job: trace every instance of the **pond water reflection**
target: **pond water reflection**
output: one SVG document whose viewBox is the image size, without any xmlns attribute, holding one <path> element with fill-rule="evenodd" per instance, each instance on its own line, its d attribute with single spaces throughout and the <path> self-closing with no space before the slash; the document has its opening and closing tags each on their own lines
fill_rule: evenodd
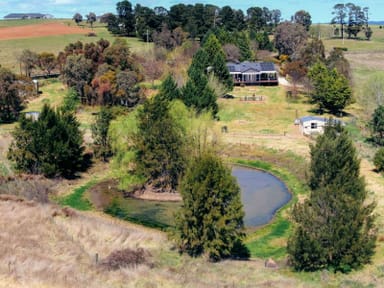
<svg viewBox="0 0 384 288">
<path fill-rule="evenodd" d="M 292 196 L 291 194 L 283 182 L 279 179 L 271 174 L 255 169 L 237 166 L 232 167 L 232 175 L 236 177 L 241 190 L 242 202 L 244 206 L 245 214 L 244 222 L 246 227 L 253 227 L 263 225 L 271 221 L 276 211 L 290 201 Z"/>
<path fill-rule="evenodd" d="M 276 211 L 290 201 L 291 195 L 283 182 L 276 177 L 268 173 L 255 169 L 238 166 L 232 166 L 232 175 L 236 177 L 241 190 L 241 197 L 245 212 L 244 223 L 246 227 L 257 227 L 268 223 L 273 217 Z M 117 217 L 133 222 L 156 228 L 165 228 L 174 226 L 174 215 L 181 206 L 182 202 L 153 201 L 122 197 L 121 193 L 117 192 L 113 202 L 107 201 L 100 208 L 109 213 Z M 99 190 L 107 195 L 110 194 L 110 190 L 102 187 Z M 91 197 L 92 202 L 95 207 L 97 205 L 92 199 L 95 197 Z M 98 195 L 97 200 L 102 196 Z M 112 198 L 110 195 L 106 198 Z"/>
</svg>

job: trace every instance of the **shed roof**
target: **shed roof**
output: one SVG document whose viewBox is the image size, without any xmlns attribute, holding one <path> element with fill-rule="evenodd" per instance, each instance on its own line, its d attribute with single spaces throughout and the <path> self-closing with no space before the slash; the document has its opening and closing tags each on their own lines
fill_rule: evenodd
<svg viewBox="0 0 384 288">
<path fill-rule="evenodd" d="M 14 19 L 31 18 L 42 18 L 46 16 L 46 14 L 38 13 L 11 13 L 5 16 L 4 15 L 4 19 Z"/>
<path fill-rule="evenodd" d="M 316 116 L 305 116 L 300 118 L 299 119 L 300 123 L 308 122 L 315 121 L 322 122 L 326 123 L 331 121 L 336 124 L 337 123 L 344 124 L 341 120 L 333 118 L 329 118 Z"/>
</svg>

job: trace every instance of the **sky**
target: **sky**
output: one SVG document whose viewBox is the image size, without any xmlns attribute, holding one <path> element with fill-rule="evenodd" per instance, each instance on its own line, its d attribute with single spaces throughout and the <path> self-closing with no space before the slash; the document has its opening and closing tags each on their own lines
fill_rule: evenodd
<svg viewBox="0 0 384 288">
<path fill-rule="evenodd" d="M 133 6 L 138 4 L 152 8 L 159 6 L 167 8 L 179 3 L 188 4 L 202 3 L 205 4 L 212 4 L 221 7 L 228 5 L 235 9 L 240 9 L 245 12 L 250 7 L 266 7 L 271 10 L 278 9 L 282 12 L 282 19 L 289 20 L 298 10 L 304 10 L 310 13 L 313 23 L 329 23 L 332 18 L 332 9 L 335 4 L 352 2 L 356 5 L 369 8 L 369 21 L 380 21 L 384 20 L 384 6 L 383 0 L 349 0 L 345 1 L 341 0 L 306 0 L 306 1 L 292 0 L 192 0 L 130 0 Z M 84 16 L 93 11 L 97 15 L 101 15 L 108 12 L 116 13 L 116 4 L 120 0 L 17 0 L 0 0 L 0 19 L 10 13 L 36 13 L 51 14 L 56 18 L 72 18 L 75 13 L 79 13 Z"/>
</svg>

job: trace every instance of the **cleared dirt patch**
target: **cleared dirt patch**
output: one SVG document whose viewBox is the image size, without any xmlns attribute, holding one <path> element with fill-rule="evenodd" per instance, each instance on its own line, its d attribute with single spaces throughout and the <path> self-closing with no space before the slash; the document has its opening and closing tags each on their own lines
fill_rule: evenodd
<svg viewBox="0 0 384 288">
<path fill-rule="evenodd" d="M 61 23 L 51 22 L 53 23 L 47 23 L 28 25 L 24 26 L 10 27 L 0 28 L 0 40 L 19 39 L 24 38 L 28 38 L 48 36 L 56 35 L 75 34 L 85 34 L 92 31 L 89 29 L 75 26 L 71 26 Z"/>
</svg>

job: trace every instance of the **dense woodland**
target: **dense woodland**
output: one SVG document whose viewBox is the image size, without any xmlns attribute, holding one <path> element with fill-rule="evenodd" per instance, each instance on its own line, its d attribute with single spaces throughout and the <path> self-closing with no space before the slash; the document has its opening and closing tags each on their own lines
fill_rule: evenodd
<svg viewBox="0 0 384 288">
<path fill-rule="evenodd" d="M 323 43 L 311 29 L 311 15 L 305 11 L 297 11 L 290 21 L 281 22 L 281 11 L 257 7 L 248 8 L 246 13 L 231 8 L 199 4 L 192 5 L 176 4 L 168 10 L 161 7 L 153 9 L 123 1 L 116 4 L 117 15 L 110 13 L 101 16 L 100 21 L 106 24 L 111 33 L 121 36 L 112 43 L 102 39 L 93 43 L 70 43 L 57 55 L 25 50 L 19 59 L 24 75 L 18 76 L 4 68 L 0 68 L 0 122 L 5 123 L 19 119 L 7 157 L 15 163 L 15 169 L 21 172 L 56 177 L 72 178 L 88 167 L 90 154 L 104 162 L 111 161 L 121 168 L 119 179 L 127 193 L 150 187 L 155 192 L 180 193 L 183 199 L 182 208 L 178 214 L 173 235 L 179 251 L 195 257 L 205 255 L 213 262 L 226 258 L 247 258 L 249 254 L 242 242 L 245 235 L 240 190 L 218 153 L 215 140 L 208 132 L 209 121 L 219 121 L 217 99 L 232 90 L 234 85 L 226 65 L 226 61 L 270 61 L 276 64 L 281 74 L 292 82 L 292 98 L 304 92 L 319 114 L 327 113 L 333 117 L 343 115 L 345 108 L 353 102 L 351 71 L 342 49 L 336 47 L 326 56 Z M 296 205 L 292 212 L 294 227 L 288 243 L 288 254 L 295 270 L 313 271 L 324 269 L 347 272 L 370 262 L 374 253 L 376 234 L 373 212 L 375 204 L 366 202 L 367 191 L 360 174 L 356 152 L 346 130 L 330 121 L 324 135 L 318 137 L 311 149 L 311 160 L 308 185 L 311 191 L 307 200 Z M 55 71 L 68 89 L 62 106 L 55 109 L 45 105 L 37 120 L 20 116 L 25 100 L 36 95 L 31 77 L 36 70 L 42 71 L 48 77 Z M 357 37 L 363 31 L 365 40 L 369 40 L 372 34 L 368 24 L 368 9 L 352 4 L 337 4 L 332 11 L 336 37 Z M 76 112 L 80 105 L 102 107 L 91 127 L 93 143 L 92 150 L 86 154 Z M 155 43 L 152 57 L 133 54 L 123 37 L 139 37 L 144 41 Z M 379 106 L 373 115 L 371 140 L 380 146 L 384 143 L 383 107 Z M 178 63 L 166 57 L 177 48 L 187 61 L 187 69 L 180 79 L 175 71 Z M 112 121 L 126 121 L 129 131 L 122 140 L 111 125 Z M 374 162 L 378 169 L 383 169 L 383 150 L 379 150 Z M 191 128 L 191 123 L 203 118 L 207 126 L 200 130 Z M 97 19 L 93 12 L 86 16 L 91 26 Z M 72 19 L 79 25 L 83 20 L 78 12 Z M 160 78 L 164 81 L 155 88 L 154 81 Z M 154 93 L 147 93 L 148 82 Z M 164 67 L 168 67 L 165 73 L 161 73 Z"/>
</svg>

